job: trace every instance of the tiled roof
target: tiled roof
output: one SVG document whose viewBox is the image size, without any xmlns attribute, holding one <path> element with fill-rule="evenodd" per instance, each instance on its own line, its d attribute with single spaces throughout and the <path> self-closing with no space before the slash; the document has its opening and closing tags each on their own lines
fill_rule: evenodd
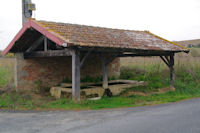
<svg viewBox="0 0 200 133">
<path fill-rule="evenodd" d="M 38 35 L 35 31 L 39 32 L 55 43 L 62 46 L 68 46 L 66 47 L 75 46 L 87 47 L 114 48 L 125 49 L 130 51 L 135 50 L 163 51 L 170 52 L 168 51 L 177 52 L 188 52 L 190 50 L 176 43 L 171 42 L 153 34 L 148 31 L 140 31 L 128 30 L 116 29 L 97 27 L 81 25 L 73 24 L 62 23 L 42 21 L 33 20 L 31 19 L 26 23 L 3 52 L 5 55 L 9 52 L 22 52 L 26 51 L 26 49 L 32 45 L 32 43 L 38 39 Z"/>
<path fill-rule="evenodd" d="M 148 31 L 136 31 L 130 30 L 114 29 L 98 27 L 89 26 L 73 24 L 61 23 L 42 21 L 40 21 L 32 20 L 42 27 L 56 35 L 64 40 L 68 43 L 72 45 L 86 46 L 93 47 L 97 46 L 98 47 L 104 47 L 123 48 L 134 49 L 151 50 L 155 50 L 174 51 L 187 51 L 188 49 L 178 44 L 171 42 L 153 34 Z"/>
</svg>

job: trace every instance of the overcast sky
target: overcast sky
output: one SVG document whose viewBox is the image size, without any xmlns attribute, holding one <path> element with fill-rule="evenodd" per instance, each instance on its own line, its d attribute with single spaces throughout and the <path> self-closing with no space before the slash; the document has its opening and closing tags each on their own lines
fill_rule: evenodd
<svg viewBox="0 0 200 133">
<path fill-rule="evenodd" d="M 36 4 L 37 9 L 33 16 L 38 20 L 44 20 L 80 24 L 97 26 L 115 28 L 135 30 L 148 30 L 166 39 L 171 40 L 181 40 L 196 39 L 200 39 L 200 0 L 32 0 L 32 2 Z M 4 49 L 10 42 L 20 29 L 22 25 L 21 14 L 21 0 L 0 0 L 0 49 Z"/>
</svg>

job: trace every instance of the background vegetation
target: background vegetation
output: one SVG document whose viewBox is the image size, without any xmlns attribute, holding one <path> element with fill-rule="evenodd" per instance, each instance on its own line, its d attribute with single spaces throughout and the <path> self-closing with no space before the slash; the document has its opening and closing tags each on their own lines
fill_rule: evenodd
<svg viewBox="0 0 200 133">
<path fill-rule="evenodd" d="M 14 59 L 12 58 L 0 58 L 0 88 L 2 88 L 11 83 L 12 81 L 13 83 L 14 73 Z"/>
<path fill-rule="evenodd" d="M 142 81 L 146 81 L 149 85 L 130 88 L 125 91 L 121 95 L 109 98 L 110 97 L 104 97 L 100 100 L 96 101 L 92 101 L 86 100 L 79 102 L 81 103 L 74 104 L 74 102 L 68 99 L 63 99 L 57 100 L 50 96 L 48 92 L 44 92 L 41 94 L 36 94 L 32 92 L 16 92 L 12 90 L 0 93 L 0 108 L 9 109 L 80 109 L 96 109 L 107 108 L 126 107 L 130 107 L 148 105 L 179 101 L 184 99 L 200 97 L 200 58 L 190 53 L 189 55 L 185 54 L 178 54 L 175 58 L 175 85 L 176 91 L 171 91 L 166 93 L 160 94 L 154 94 L 145 96 L 133 95 L 135 94 L 123 95 L 129 91 L 142 92 L 147 94 L 149 93 L 158 91 L 159 88 L 164 88 L 169 86 L 169 70 L 160 58 L 150 57 L 125 58 L 121 59 L 121 74 L 120 78 L 125 79 Z M 6 58 L 2 58 L 0 61 L 0 88 L 2 88 L 13 81 L 13 59 Z M 194 50 L 199 51 L 199 48 Z"/>
</svg>

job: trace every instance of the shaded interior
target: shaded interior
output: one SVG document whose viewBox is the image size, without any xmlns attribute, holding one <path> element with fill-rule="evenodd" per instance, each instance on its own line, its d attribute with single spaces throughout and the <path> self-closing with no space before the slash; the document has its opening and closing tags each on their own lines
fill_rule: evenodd
<svg viewBox="0 0 200 133">
<path fill-rule="evenodd" d="M 21 37 L 16 41 L 14 45 L 11 49 L 10 52 L 16 53 L 17 52 L 24 52 L 30 48 L 31 46 L 35 45 L 36 41 L 42 37 L 43 35 L 39 32 L 36 30 L 32 28 L 28 28 L 30 29 L 27 29 Z M 58 50 L 63 49 L 63 48 L 52 41 L 48 39 L 47 40 L 48 50 Z M 37 48 L 34 50 L 32 51 L 43 51 L 44 49 L 44 41 L 41 41 Z"/>
</svg>

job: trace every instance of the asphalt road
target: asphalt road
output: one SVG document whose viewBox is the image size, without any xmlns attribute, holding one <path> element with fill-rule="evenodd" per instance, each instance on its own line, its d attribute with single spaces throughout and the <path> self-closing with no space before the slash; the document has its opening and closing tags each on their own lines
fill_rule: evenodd
<svg viewBox="0 0 200 133">
<path fill-rule="evenodd" d="M 44 112 L 28 111 L 0 111 L 0 133 L 200 133 L 200 99 L 195 99 L 176 103 L 168 104 L 146 107 L 128 108 L 107 110 L 93 111 L 48 111 Z"/>
</svg>

